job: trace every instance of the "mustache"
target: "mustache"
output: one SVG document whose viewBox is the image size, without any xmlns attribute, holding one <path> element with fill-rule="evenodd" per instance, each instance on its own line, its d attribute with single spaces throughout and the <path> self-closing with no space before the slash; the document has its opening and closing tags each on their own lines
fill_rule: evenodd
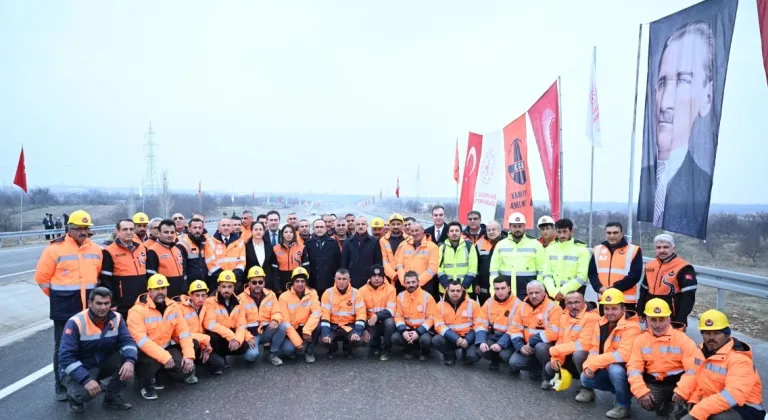
<svg viewBox="0 0 768 420">
<path fill-rule="evenodd" d="M 674 111 L 669 109 L 661 109 L 659 115 L 659 119 L 658 123 L 667 123 L 672 124 L 674 120 Z"/>
</svg>

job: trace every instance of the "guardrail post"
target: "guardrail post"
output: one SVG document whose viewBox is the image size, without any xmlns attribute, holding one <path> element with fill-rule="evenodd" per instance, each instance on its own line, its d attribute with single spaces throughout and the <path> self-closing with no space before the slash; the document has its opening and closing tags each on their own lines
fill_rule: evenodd
<svg viewBox="0 0 768 420">
<path fill-rule="evenodd" d="M 716 303 L 716 309 L 720 311 L 724 311 L 726 302 L 725 293 L 725 289 L 722 289 L 718 288 L 717 290 Z"/>
</svg>

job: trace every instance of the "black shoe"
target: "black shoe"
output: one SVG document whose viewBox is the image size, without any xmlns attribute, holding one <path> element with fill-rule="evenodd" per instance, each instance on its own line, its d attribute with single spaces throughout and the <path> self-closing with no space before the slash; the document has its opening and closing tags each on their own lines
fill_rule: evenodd
<svg viewBox="0 0 768 420">
<path fill-rule="evenodd" d="M 132 407 L 132 405 L 128 403 L 119 395 L 109 399 L 105 398 L 102 403 L 102 406 L 107 409 L 122 411 L 130 410 Z"/>
<path fill-rule="evenodd" d="M 69 399 L 67 395 L 66 389 L 62 388 L 55 390 L 55 400 L 61 402 L 69 401 L 67 400 Z"/>
<path fill-rule="evenodd" d="M 500 369 L 500 362 L 496 361 L 492 361 L 489 365 L 488 369 L 494 371 L 499 371 Z"/>
<path fill-rule="evenodd" d="M 211 371 L 211 374 L 215 376 L 217 376 L 222 375 L 223 371 L 223 369 L 219 368 L 220 369 L 215 369 Z"/>
<path fill-rule="evenodd" d="M 352 359 L 355 357 L 352 354 L 351 348 L 349 349 L 345 349 L 344 352 L 346 359 Z"/>
<path fill-rule="evenodd" d="M 71 412 L 76 413 L 81 413 L 85 412 L 85 407 L 83 403 L 79 403 L 72 400 L 69 400 L 69 408 Z"/>
<path fill-rule="evenodd" d="M 141 389 L 141 394 L 144 399 L 151 400 L 156 400 L 158 397 L 154 387 L 150 386 L 145 388 Z"/>
<path fill-rule="evenodd" d="M 165 385 L 161 382 L 156 379 L 158 378 L 153 378 L 152 383 L 153 388 L 156 390 L 161 390 L 165 389 Z"/>
<path fill-rule="evenodd" d="M 391 352 L 389 349 L 385 349 L 381 354 L 379 360 L 382 361 L 386 361 L 390 359 L 391 357 Z"/>
<path fill-rule="evenodd" d="M 446 358 L 443 360 L 443 364 L 447 366 L 451 366 L 455 363 L 455 359 L 451 358 Z"/>
</svg>

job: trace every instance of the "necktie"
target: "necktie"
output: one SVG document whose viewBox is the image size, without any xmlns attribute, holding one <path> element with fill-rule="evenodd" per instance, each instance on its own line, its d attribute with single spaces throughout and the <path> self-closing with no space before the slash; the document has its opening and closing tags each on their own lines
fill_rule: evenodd
<svg viewBox="0 0 768 420">
<path fill-rule="evenodd" d="M 667 182 L 663 182 L 664 178 L 664 172 L 666 168 L 666 161 L 657 161 L 656 178 L 656 187 L 654 208 L 653 223 L 655 226 L 661 228 L 663 223 L 664 210 L 666 194 Z"/>
<path fill-rule="evenodd" d="M 271 237 L 272 237 L 271 241 L 273 246 L 277 245 L 277 240 L 276 236 L 278 236 L 274 233 L 271 233 Z"/>
<path fill-rule="evenodd" d="M 435 241 L 437 242 L 439 240 L 441 233 L 440 229 L 436 229 L 435 232 Z"/>
</svg>

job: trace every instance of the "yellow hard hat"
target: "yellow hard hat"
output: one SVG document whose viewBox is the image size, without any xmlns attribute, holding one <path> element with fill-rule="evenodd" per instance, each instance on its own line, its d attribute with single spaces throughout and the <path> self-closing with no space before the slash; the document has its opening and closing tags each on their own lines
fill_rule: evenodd
<svg viewBox="0 0 768 420">
<path fill-rule="evenodd" d="M 599 303 L 604 305 L 609 304 L 615 304 L 626 303 L 626 301 L 623 292 L 617 289 L 613 288 L 609 288 L 603 292 Z"/>
<path fill-rule="evenodd" d="M 258 266 L 254 266 L 249 269 L 249 270 L 247 274 L 247 278 L 250 279 L 254 277 L 266 277 L 266 275 L 262 267 Z"/>
<path fill-rule="evenodd" d="M 644 314 L 649 317 L 666 317 L 671 316 L 671 311 L 669 306 L 667 302 L 659 298 L 655 298 L 648 301 L 645 306 Z"/>
<path fill-rule="evenodd" d="M 147 284 L 147 288 L 148 290 L 166 287 L 169 287 L 170 285 L 167 279 L 164 275 L 158 273 L 153 275 L 149 277 Z"/>
<path fill-rule="evenodd" d="M 209 292 L 209 289 L 206 283 L 200 280 L 195 280 L 190 284 L 188 292 L 190 295 L 195 292 L 201 291 L 205 290 L 203 291 Z"/>
<path fill-rule="evenodd" d="M 89 227 L 93 225 L 91 217 L 88 213 L 83 210 L 78 210 L 70 214 L 67 224 L 72 225 L 84 227 L 87 226 Z"/>
<path fill-rule="evenodd" d="M 699 331 L 717 331 L 725 329 L 730 327 L 729 322 L 725 314 L 717 310 L 712 309 L 704 312 L 701 316 L 699 322 Z"/>
<path fill-rule="evenodd" d="M 550 383 L 555 391 L 563 391 L 567 390 L 570 386 L 572 382 L 572 376 L 570 372 L 565 368 L 561 367 L 554 377 L 550 382 Z"/>
<path fill-rule="evenodd" d="M 389 220 L 390 224 L 393 220 L 399 220 L 399 221 L 404 223 L 404 219 L 402 215 L 395 213 L 390 216 Z"/>
<path fill-rule="evenodd" d="M 132 218 L 132 222 L 133 220 L 134 224 L 138 224 L 147 225 L 149 222 L 149 218 L 146 214 L 142 212 L 137 212 Z"/>
<path fill-rule="evenodd" d="M 296 278 L 297 277 L 302 276 L 306 279 L 308 279 L 309 275 L 307 270 L 305 268 L 301 267 L 297 267 L 292 271 L 291 278 L 292 280 Z"/>
<path fill-rule="evenodd" d="M 232 272 L 234 271 L 227 270 L 223 270 L 219 275 L 216 282 L 220 283 L 224 282 L 237 283 L 236 275 Z"/>
<path fill-rule="evenodd" d="M 374 218 L 373 218 L 371 222 L 371 227 L 374 228 L 383 228 L 384 226 L 384 220 L 378 217 Z"/>
</svg>

